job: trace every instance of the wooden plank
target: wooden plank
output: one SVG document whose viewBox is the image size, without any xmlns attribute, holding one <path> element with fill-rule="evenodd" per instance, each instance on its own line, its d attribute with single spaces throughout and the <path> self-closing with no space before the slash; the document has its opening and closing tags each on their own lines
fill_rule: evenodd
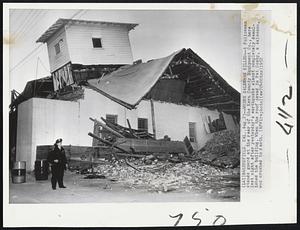
<svg viewBox="0 0 300 230">
<path fill-rule="evenodd" d="M 116 146 L 120 147 L 124 150 L 129 151 L 127 152 L 134 150 L 135 152 L 144 153 L 185 153 L 186 151 L 184 143 L 180 141 L 169 141 L 163 140 L 143 139 L 139 139 L 121 138 L 117 138 L 116 142 Z"/>
<path fill-rule="evenodd" d="M 184 138 L 184 142 L 188 155 L 189 155 L 193 154 L 194 150 L 188 137 L 187 136 Z"/>
<path fill-rule="evenodd" d="M 146 137 L 153 139 L 153 136 L 154 134 L 149 133 L 142 130 L 131 129 L 133 132 L 133 134 L 130 133 L 130 129 L 126 127 L 124 127 L 120 125 L 112 123 L 106 120 L 105 118 L 101 117 L 101 120 L 106 123 L 107 126 L 116 131 L 121 133 L 124 136 L 128 138 Z"/>
<path fill-rule="evenodd" d="M 153 132 L 153 136 L 155 140 L 156 138 L 156 130 L 155 119 L 154 104 L 152 99 L 150 99 L 151 111 L 152 126 Z"/>
<path fill-rule="evenodd" d="M 238 108 L 236 109 L 222 109 L 222 111 L 226 113 L 227 112 L 238 112 L 241 110 Z"/>
<path fill-rule="evenodd" d="M 140 138 L 140 137 L 134 134 L 134 132 L 131 127 L 129 119 L 127 119 L 128 128 L 129 128 L 131 134 L 136 138 Z"/>
<path fill-rule="evenodd" d="M 101 127 L 114 134 L 115 136 L 120 137 L 124 137 L 122 134 L 112 129 L 106 125 L 99 121 L 95 119 L 91 118 L 88 118 L 91 120 L 95 122 L 101 126 Z"/>
<path fill-rule="evenodd" d="M 107 146 L 77 146 L 67 145 L 63 145 L 63 147 L 65 150 L 67 158 L 74 157 L 81 157 L 85 155 L 88 156 L 92 154 L 95 154 L 100 155 L 103 153 L 110 152 L 111 149 L 106 147 Z M 37 146 L 36 159 L 37 160 L 47 159 L 48 154 L 52 149 L 53 151 L 53 145 L 43 145 L 41 146 Z"/>
<path fill-rule="evenodd" d="M 130 132 L 128 128 L 124 127 L 114 123 L 108 121 L 102 117 L 101 116 L 101 120 L 105 122 L 107 126 L 116 131 L 117 132 L 121 133 L 124 137 L 129 137 L 134 138 L 134 137 Z"/>
<path fill-rule="evenodd" d="M 231 100 L 230 101 L 218 102 L 213 103 L 209 104 L 205 103 L 200 103 L 201 106 L 208 107 L 212 106 L 221 105 L 221 106 L 224 105 L 232 104 L 239 105 L 239 103 L 235 101 Z"/>
<path fill-rule="evenodd" d="M 146 156 L 145 154 L 132 154 L 122 153 L 116 152 L 115 154 L 119 156 L 132 157 L 138 158 L 142 158 Z M 101 153 L 103 154 L 99 154 L 102 155 L 110 155 L 113 153 Z"/>
<path fill-rule="evenodd" d="M 231 99 L 232 97 L 230 95 L 226 94 L 219 94 L 221 95 L 216 95 L 208 97 L 207 95 L 207 97 L 203 97 L 199 99 L 196 97 L 195 98 L 199 103 L 211 100 L 227 99 Z"/>
<path fill-rule="evenodd" d="M 130 154 L 129 152 L 119 147 L 114 144 L 103 139 L 91 133 L 88 133 L 88 135 L 99 140 L 104 143 L 108 145 L 113 147 L 114 148 L 122 151 L 128 154 Z M 125 159 L 125 163 L 132 168 L 138 171 L 140 171 L 140 170 L 136 168 L 132 165 Z M 114 156 L 117 158 L 117 155 Z"/>
<path fill-rule="evenodd" d="M 126 153 L 131 154 L 130 152 L 125 149 L 122 148 L 118 146 L 114 145 L 114 143 L 107 141 L 91 133 L 88 133 L 88 135 L 92 137 L 97 139 L 107 145 L 117 149 Z"/>
<path fill-rule="evenodd" d="M 211 82 L 203 82 L 199 80 L 197 81 L 199 82 L 191 83 L 190 82 L 186 85 L 186 89 L 187 91 L 190 90 L 198 90 L 212 87 L 212 88 L 216 86 Z"/>
<path fill-rule="evenodd" d="M 226 110 L 230 109 L 228 110 L 233 109 L 240 109 L 240 106 L 237 104 L 218 104 L 220 105 L 216 105 L 206 106 L 208 105 L 204 106 L 210 109 L 217 109 Z"/>
</svg>

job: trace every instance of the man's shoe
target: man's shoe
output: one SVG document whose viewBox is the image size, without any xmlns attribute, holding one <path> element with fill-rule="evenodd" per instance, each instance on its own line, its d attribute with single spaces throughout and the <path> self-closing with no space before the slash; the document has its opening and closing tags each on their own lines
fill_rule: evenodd
<svg viewBox="0 0 300 230">
<path fill-rule="evenodd" d="M 54 187 L 51 188 L 54 190 L 56 190 L 56 188 Z"/>
<path fill-rule="evenodd" d="M 67 188 L 64 186 L 60 186 L 60 188 Z"/>
</svg>

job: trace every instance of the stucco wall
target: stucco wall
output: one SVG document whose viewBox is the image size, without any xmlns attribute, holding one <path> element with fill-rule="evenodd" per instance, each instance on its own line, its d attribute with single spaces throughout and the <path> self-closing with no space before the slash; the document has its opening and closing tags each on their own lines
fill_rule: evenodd
<svg viewBox="0 0 300 230">
<path fill-rule="evenodd" d="M 17 129 L 17 133 L 16 154 L 16 160 L 19 161 L 26 161 L 27 163 L 27 169 L 29 169 L 31 160 L 33 152 L 33 144 L 32 142 L 33 138 L 32 133 L 33 105 L 33 101 L 32 99 L 21 103 L 18 107 L 18 114 Z"/>
<path fill-rule="evenodd" d="M 212 134 L 207 132 L 203 123 L 207 121 L 208 114 L 212 120 L 219 118 L 219 112 L 216 110 L 213 111 L 206 108 L 197 107 L 154 101 L 156 134 L 157 138 L 163 138 L 166 134 L 173 140 L 183 140 L 185 136 L 189 136 L 189 122 L 196 122 L 196 143 L 193 144 L 195 148 L 200 148 L 211 138 Z M 119 124 L 127 127 L 126 118 L 130 121 L 132 128 L 137 128 L 137 118 L 148 118 L 148 126 L 149 132 L 153 132 L 152 125 L 151 108 L 150 101 L 142 100 L 135 110 L 129 110 L 107 98 L 91 89 L 85 89 L 85 98 L 79 101 L 80 111 L 80 129 L 85 133 L 93 131 L 93 122 L 89 121 L 89 117 L 100 119 L 102 115 L 105 119 L 106 114 L 113 114 L 118 115 L 118 122 Z M 233 121 L 232 115 L 224 114 L 225 122 L 227 129 L 233 130 L 238 128 Z M 87 135 L 82 135 L 80 145 L 91 145 L 93 140 Z"/>
<path fill-rule="evenodd" d="M 27 166 L 27 170 L 33 170 L 36 153 L 36 145 L 49 145 L 54 144 L 55 140 L 60 137 L 63 138 L 64 145 L 78 145 L 80 137 L 78 125 L 79 117 L 78 118 L 79 110 L 78 103 L 74 102 L 47 99 L 37 98 L 33 98 L 22 103 L 18 106 L 17 145 L 17 160 L 26 161 Z"/>
<path fill-rule="evenodd" d="M 94 124 L 88 117 L 99 119 L 107 114 L 118 115 L 118 122 L 120 125 L 127 126 L 126 118 L 130 121 L 132 128 L 137 128 L 137 122 L 138 118 L 148 118 L 148 124 L 149 132 L 153 132 L 152 127 L 151 108 L 150 101 L 142 100 L 136 109 L 129 110 L 98 93 L 90 89 L 85 88 L 84 98 L 76 102 L 64 101 L 48 99 L 34 98 L 19 104 L 18 121 L 17 152 L 17 160 L 26 160 L 28 168 L 33 170 L 37 145 L 46 145 L 53 144 L 57 138 L 62 138 L 64 145 L 70 145 L 92 146 L 92 138 L 88 136 L 88 132 L 93 132 L 94 128 Z M 173 140 L 183 140 L 185 136 L 189 136 L 189 122 L 196 122 L 196 143 L 193 144 L 195 148 L 201 148 L 212 135 L 205 128 L 204 123 L 207 119 L 207 114 L 213 119 L 219 118 L 219 112 L 201 108 L 154 101 L 154 105 L 156 129 L 157 138 L 163 138 L 166 134 Z M 224 114 L 225 121 L 227 129 L 237 129 L 231 115 Z"/>
<path fill-rule="evenodd" d="M 84 133 L 81 137 L 81 145 L 92 145 L 92 138 L 86 134 L 93 131 L 94 123 L 88 118 L 90 117 L 95 118 L 99 120 L 103 117 L 105 118 L 107 113 L 108 114 L 118 115 L 118 124 L 122 125 L 127 127 L 126 119 L 129 119 L 132 128 L 137 128 L 137 118 L 147 118 L 148 122 L 149 132 L 152 132 L 151 112 L 150 107 L 150 101 L 143 101 L 139 104 L 137 109 L 129 110 L 122 106 L 116 103 L 104 96 L 90 89 L 85 89 L 85 94 L 84 99 L 79 101 L 80 111 L 80 130 Z"/>
</svg>

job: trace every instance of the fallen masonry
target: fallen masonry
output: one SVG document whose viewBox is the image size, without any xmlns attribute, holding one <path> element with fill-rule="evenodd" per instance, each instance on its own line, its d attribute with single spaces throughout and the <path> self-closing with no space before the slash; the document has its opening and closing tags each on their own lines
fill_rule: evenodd
<svg viewBox="0 0 300 230">
<path fill-rule="evenodd" d="M 198 192 L 235 200 L 239 200 L 240 176 L 239 158 L 240 154 L 239 133 L 226 130 L 214 133 L 212 139 L 208 141 L 204 147 L 197 151 L 193 149 L 187 137 L 182 141 L 172 141 L 168 138 L 160 140 L 154 139 L 153 135 L 147 132 L 142 132 L 132 129 L 128 123 L 129 128 L 114 124 L 109 122 L 102 118 L 102 121 L 90 118 L 94 122 L 98 124 L 101 128 L 98 134 L 88 133 L 91 137 L 99 141 L 98 146 L 88 147 L 65 146 L 69 163 L 69 169 L 74 172 L 85 175 L 84 179 L 107 179 L 114 183 L 121 183 L 130 189 L 142 189 L 151 192 L 165 193 L 173 191 L 182 192 Z M 49 150 L 50 146 L 38 146 L 38 150 L 44 154 L 37 154 L 42 158 Z M 100 138 L 102 132 L 106 134 Z"/>
<path fill-rule="evenodd" d="M 124 184 L 129 189 L 143 189 L 149 192 L 165 193 L 174 191 L 181 192 L 193 192 L 206 193 L 220 197 L 235 199 L 239 199 L 239 189 L 240 185 L 239 180 L 239 168 L 231 169 L 220 169 L 197 162 L 172 163 L 168 162 L 156 162 L 151 165 L 145 165 L 142 160 L 131 159 L 131 163 L 140 169 L 137 171 L 125 165 L 124 160 L 117 161 L 112 164 L 103 164 L 94 166 L 93 171 L 99 175 L 104 175 L 109 180 Z"/>
</svg>

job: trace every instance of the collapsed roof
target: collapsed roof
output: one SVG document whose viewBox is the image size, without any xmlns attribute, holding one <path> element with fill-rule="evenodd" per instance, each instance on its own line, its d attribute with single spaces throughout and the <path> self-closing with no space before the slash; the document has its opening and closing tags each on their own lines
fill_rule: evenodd
<svg viewBox="0 0 300 230">
<path fill-rule="evenodd" d="M 211 109 L 216 109 L 239 116 L 240 106 L 240 93 L 232 87 L 211 67 L 202 59 L 190 49 L 182 49 L 166 57 L 158 59 L 151 60 L 145 63 L 136 63 L 132 65 L 121 66 L 99 66 L 91 68 L 87 66 L 80 66 L 72 64 L 72 70 L 75 82 L 80 85 L 84 83 L 88 87 L 129 109 L 134 109 L 142 99 L 150 99 L 180 104 L 205 107 Z M 53 98 L 63 100 L 76 100 L 82 98 L 82 91 L 77 87 L 71 86 L 69 89 L 65 88 L 60 91 L 55 92 L 53 86 L 53 81 L 51 77 L 47 77 L 28 82 L 23 92 L 12 102 L 11 106 L 16 106 L 20 103 L 32 97 L 36 97 Z M 78 70 L 80 76 L 78 77 Z"/>
<path fill-rule="evenodd" d="M 169 64 L 180 51 L 174 53 L 167 57 L 153 60 L 149 61 L 146 63 L 142 63 L 124 66 L 113 72 L 99 79 L 88 80 L 88 86 L 93 89 L 101 93 L 111 99 L 117 102 L 130 109 L 134 108 L 148 91 L 152 88 L 159 78 L 165 71 Z"/>
<path fill-rule="evenodd" d="M 172 81 L 181 82 L 185 97 L 182 97 L 176 102 L 181 103 L 201 106 L 213 109 L 219 109 L 228 112 L 239 112 L 240 100 L 240 93 L 232 87 L 211 67 L 202 59 L 190 49 L 182 49 L 166 57 L 149 61 L 146 63 L 142 63 L 124 66 L 113 72 L 98 79 L 92 79 L 87 81 L 87 86 L 129 109 L 135 108 L 143 98 L 150 98 L 159 99 L 165 101 L 171 101 L 170 96 L 166 97 L 166 92 L 160 94 L 161 96 L 153 92 L 159 92 L 159 90 L 172 91 Z M 158 86 L 161 82 L 166 82 L 162 88 Z"/>
<path fill-rule="evenodd" d="M 33 97 L 39 97 L 46 98 L 49 94 L 50 93 L 54 91 L 53 84 L 53 82 L 51 76 L 47 76 L 49 77 L 46 77 L 34 80 L 28 81 L 22 93 L 18 94 L 18 96 L 14 98 L 11 102 L 10 106 L 11 108 L 15 106 L 16 106 L 24 101 Z"/>
</svg>

